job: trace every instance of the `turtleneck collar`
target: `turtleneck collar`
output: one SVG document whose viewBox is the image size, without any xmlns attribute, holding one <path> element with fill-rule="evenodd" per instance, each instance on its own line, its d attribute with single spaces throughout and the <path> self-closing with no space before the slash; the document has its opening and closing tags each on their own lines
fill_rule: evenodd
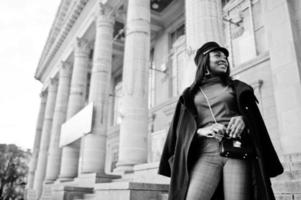
<svg viewBox="0 0 301 200">
<path fill-rule="evenodd" d="M 217 76 L 210 76 L 212 77 L 205 78 L 202 84 L 203 85 L 211 84 L 218 83 L 222 83 L 223 82 L 221 77 Z"/>
</svg>

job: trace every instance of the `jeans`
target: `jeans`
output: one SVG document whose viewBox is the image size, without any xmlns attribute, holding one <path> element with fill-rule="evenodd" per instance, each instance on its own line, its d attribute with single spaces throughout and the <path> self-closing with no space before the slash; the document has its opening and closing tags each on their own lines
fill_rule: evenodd
<svg viewBox="0 0 301 200">
<path fill-rule="evenodd" d="M 211 138 L 204 138 L 200 146 L 200 152 L 196 152 L 200 154 L 198 159 L 192 169 L 190 176 L 190 181 L 186 198 L 186 200 L 210 200 L 212 197 L 222 177 L 223 182 L 224 200 L 251 200 L 251 195 L 250 191 L 251 187 L 250 168 L 248 160 L 233 159 L 219 156 L 218 140 Z"/>
</svg>

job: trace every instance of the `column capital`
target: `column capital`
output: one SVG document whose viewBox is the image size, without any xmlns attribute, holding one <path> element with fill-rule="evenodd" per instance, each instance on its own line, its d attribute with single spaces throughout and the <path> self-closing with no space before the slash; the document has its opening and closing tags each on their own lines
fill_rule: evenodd
<svg viewBox="0 0 301 200">
<path fill-rule="evenodd" d="M 61 61 L 61 63 L 59 71 L 60 77 L 63 76 L 67 76 L 71 75 L 72 71 L 72 64 L 70 62 L 66 61 Z"/>
<path fill-rule="evenodd" d="M 83 54 L 85 55 L 89 55 L 91 48 L 91 46 L 88 40 L 86 39 L 77 37 L 75 41 L 75 53 L 76 55 L 80 54 L 79 55 Z"/>
<path fill-rule="evenodd" d="M 50 78 L 50 82 L 49 80 L 50 85 L 54 85 L 58 83 L 58 81 L 57 77 Z"/>
<path fill-rule="evenodd" d="M 58 83 L 58 81 L 57 77 L 52 77 L 54 78 L 50 78 L 47 86 L 47 90 L 48 94 L 51 92 L 56 92 Z"/>
<path fill-rule="evenodd" d="M 47 90 L 43 90 L 41 91 L 39 96 L 41 97 L 39 98 L 45 99 L 47 95 Z"/>
<path fill-rule="evenodd" d="M 68 61 L 61 61 L 60 70 L 63 70 L 68 69 L 72 67 L 72 63 Z"/>
<path fill-rule="evenodd" d="M 97 14 L 100 15 L 114 15 L 115 11 L 110 5 L 106 4 L 103 3 L 102 0 L 98 0 Z"/>
<path fill-rule="evenodd" d="M 148 118 L 148 102 L 147 104 L 148 94 L 147 84 L 148 78 L 148 62 L 150 58 L 150 0 L 128 0 L 128 6 L 125 43 L 122 87 L 123 91 L 122 104 L 121 109 L 124 115 L 123 120 L 120 126 L 120 132 L 119 155 L 116 171 L 121 173 L 133 171 L 133 166 L 136 164 L 145 163 L 147 159 L 147 148 Z"/>
<path fill-rule="evenodd" d="M 105 23 L 103 22 L 107 23 L 109 22 L 109 23 L 113 24 L 115 20 L 115 12 L 113 8 L 99 1 L 98 4 L 96 15 L 96 24 L 97 26 L 101 26 Z"/>
</svg>

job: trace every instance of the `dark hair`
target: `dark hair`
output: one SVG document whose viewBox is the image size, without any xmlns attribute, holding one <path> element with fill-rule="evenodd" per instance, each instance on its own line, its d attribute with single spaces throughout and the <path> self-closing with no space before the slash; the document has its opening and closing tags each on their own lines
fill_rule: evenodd
<svg viewBox="0 0 301 200">
<path fill-rule="evenodd" d="M 207 79 L 211 77 L 211 75 L 206 75 L 206 73 L 210 72 L 209 63 L 210 65 L 209 53 L 208 53 L 204 55 L 202 54 L 198 57 L 197 62 L 197 69 L 195 75 L 195 79 L 191 86 L 191 90 L 193 94 L 195 93 L 204 82 Z M 229 62 L 227 58 L 228 66 L 227 70 L 224 76 L 221 76 L 222 81 L 227 85 L 231 85 L 232 83 L 232 79 L 230 76 L 230 71 Z"/>
</svg>

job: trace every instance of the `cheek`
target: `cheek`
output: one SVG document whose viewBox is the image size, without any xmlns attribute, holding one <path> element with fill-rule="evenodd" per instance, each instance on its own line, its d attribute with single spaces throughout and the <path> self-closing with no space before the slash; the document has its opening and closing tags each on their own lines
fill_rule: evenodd
<svg viewBox="0 0 301 200">
<path fill-rule="evenodd" d="M 217 67 L 217 65 L 215 61 L 210 61 L 210 63 L 209 67 L 211 71 L 215 71 Z"/>
</svg>

